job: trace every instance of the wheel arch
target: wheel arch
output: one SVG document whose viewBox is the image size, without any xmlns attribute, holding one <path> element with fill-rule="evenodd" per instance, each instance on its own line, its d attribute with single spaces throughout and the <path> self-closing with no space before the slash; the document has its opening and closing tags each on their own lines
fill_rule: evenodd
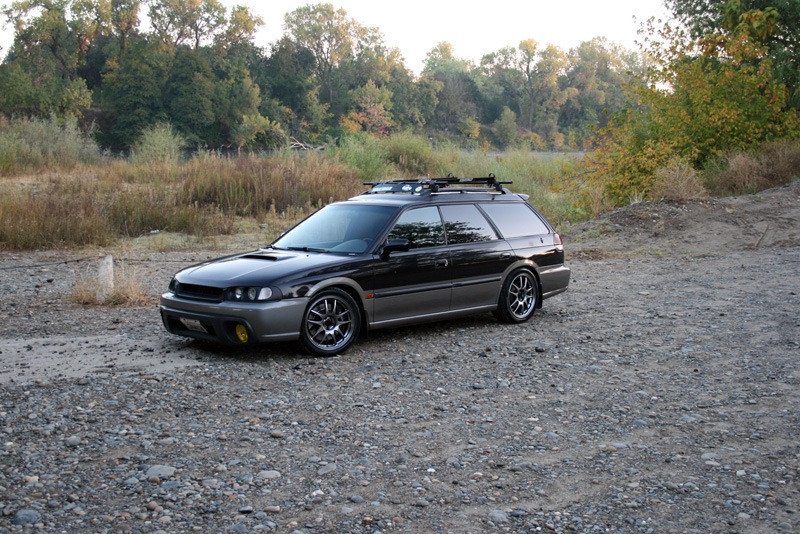
<svg viewBox="0 0 800 534">
<path fill-rule="evenodd" d="M 536 287 L 538 292 L 538 296 L 536 305 L 536 309 L 541 309 L 542 307 L 543 300 L 542 296 L 543 292 L 540 274 L 539 275 L 538 267 L 535 262 L 528 260 L 521 260 L 509 266 L 504 273 L 502 280 L 501 287 L 512 273 L 519 269 L 524 269 L 529 271 L 533 276 L 536 283 Z"/>
<path fill-rule="evenodd" d="M 347 293 L 355 302 L 359 308 L 361 319 L 361 334 L 367 333 L 369 323 L 367 315 L 367 308 L 365 303 L 361 286 L 351 279 L 342 277 L 338 277 L 325 280 L 321 283 L 313 287 L 307 296 L 311 298 L 324 291 L 331 289 L 338 289 Z"/>
</svg>

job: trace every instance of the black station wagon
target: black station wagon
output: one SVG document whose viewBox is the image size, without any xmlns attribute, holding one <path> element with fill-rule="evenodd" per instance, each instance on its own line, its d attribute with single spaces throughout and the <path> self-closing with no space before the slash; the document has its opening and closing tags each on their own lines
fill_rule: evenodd
<svg viewBox="0 0 800 534">
<path fill-rule="evenodd" d="M 527 196 L 510 192 L 492 175 L 485 178 L 448 178 L 368 183 L 370 190 L 346 201 L 332 203 L 310 215 L 266 248 L 206 262 L 177 272 L 160 301 L 161 316 L 167 331 L 180 336 L 243 346 L 260 342 L 298 340 L 312 353 L 325 356 L 345 352 L 363 331 L 492 312 L 501 322 L 514 323 L 526 322 L 542 304 L 542 300 L 567 290 L 570 276 L 561 239 L 548 222 L 528 203 Z"/>
</svg>

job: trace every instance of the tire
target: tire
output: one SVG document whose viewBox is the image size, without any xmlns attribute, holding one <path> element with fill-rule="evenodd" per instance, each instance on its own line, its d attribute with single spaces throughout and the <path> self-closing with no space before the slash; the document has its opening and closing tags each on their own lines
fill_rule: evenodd
<svg viewBox="0 0 800 534">
<path fill-rule="evenodd" d="M 361 326 L 361 313 L 359 307 L 350 295 L 339 289 L 331 289 L 322 292 L 311 300 L 304 314 L 300 338 L 302 343 L 310 353 L 320 356 L 332 356 L 345 352 L 358 337 Z"/>
<path fill-rule="evenodd" d="M 500 321 L 508 323 L 521 323 L 527 321 L 535 312 L 539 304 L 539 293 L 537 279 L 528 269 L 519 269 L 512 272 L 504 282 L 501 290 L 497 308 L 494 313 Z"/>
</svg>

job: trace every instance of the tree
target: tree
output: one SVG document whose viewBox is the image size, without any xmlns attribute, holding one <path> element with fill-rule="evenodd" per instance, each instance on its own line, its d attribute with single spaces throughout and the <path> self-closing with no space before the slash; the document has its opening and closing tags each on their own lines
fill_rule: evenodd
<svg viewBox="0 0 800 534">
<path fill-rule="evenodd" d="M 203 51 L 185 48 L 181 48 L 175 57 L 171 71 L 164 88 L 164 100 L 169 119 L 177 131 L 181 134 L 192 144 L 218 146 L 222 141 L 215 119 L 216 80 L 209 61 Z"/>
<path fill-rule="evenodd" d="M 315 4 L 299 8 L 285 15 L 285 24 L 286 30 L 291 39 L 300 46 L 310 51 L 315 59 L 315 73 L 320 87 L 327 97 L 328 105 L 334 101 L 333 69 L 351 55 L 353 50 L 353 34 L 356 28 L 356 23 L 350 19 L 344 9 L 336 9 L 330 4 Z"/>
<path fill-rule="evenodd" d="M 141 5 L 141 0 L 111 0 L 111 24 L 112 34 L 117 38 L 118 60 L 122 57 L 126 50 L 128 41 L 135 33 L 139 24 L 139 12 Z"/>
<path fill-rule="evenodd" d="M 371 80 L 364 86 L 351 91 L 356 108 L 343 118 L 343 126 L 352 131 L 363 131 L 378 136 L 384 136 L 388 135 L 392 126 L 392 117 L 391 113 L 392 103 L 392 93 L 386 89 L 379 89 Z"/>
<path fill-rule="evenodd" d="M 656 169 L 677 157 L 689 162 L 698 169 L 708 161 L 731 151 L 749 151 L 770 140 L 800 137 L 800 112 L 788 106 L 788 90 L 775 76 L 766 47 L 760 44 L 763 26 L 771 16 L 768 11 L 752 11 L 742 19 L 753 23 L 738 26 L 732 33 L 709 35 L 699 40 L 690 40 L 683 31 L 666 25 L 659 29 L 650 28 L 649 52 L 654 61 L 643 83 L 636 86 L 632 96 L 637 105 L 618 116 L 605 132 L 600 147 L 583 161 L 581 169 L 589 184 L 603 189 L 606 199 L 616 206 L 627 202 L 632 194 L 647 194 L 650 190 Z"/>
<path fill-rule="evenodd" d="M 32 109 L 37 109 L 43 115 L 55 114 L 61 116 L 81 117 L 91 103 L 91 95 L 84 80 L 80 78 L 78 71 L 97 36 L 107 29 L 109 14 L 106 2 L 92 2 L 88 0 L 19 0 L 3 11 L 15 29 L 15 38 L 9 61 L 18 65 L 30 78 L 32 91 L 28 103 L 38 102 Z"/>
<path fill-rule="evenodd" d="M 217 45 L 225 49 L 252 43 L 255 33 L 264 23 L 262 18 L 254 15 L 247 7 L 238 5 L 233 7 L 224 30 L 216 36 Z"/>
<path fill-rule="evenodd" d="M 164 83 L 169 74 L 172 60 L 171 56 L 165 53 L 159 43 L 142 38 L 130 41 L 120 63 L 111 65 L 103 76 L 104 89 L 101 104 L 104 111 L 101 127 L 104 144 L 118 148 L 129 147 L 146 128 L 167 119 L 164 102 Z"/>
<path fill-rule="evenodd" d="M 774 11 L 774 31 L 767 31 L 762 42 L 765 46 L 772 61 L 775 76 L 789 89 L 789 105 L 800 110 L 800 3 L 796 0 L 664 0 L 667 6 L 679 21 L 686 25 L 694 39 L 700 39 L 708 35 L 716 35 L 735 32 L 739 26 L 752 26 L 752 21 L 748 20 L 751 14 L 759 12 L 764 13 Z M 768 28 L 762 24 L 761 32 Z"/>
<path fill-rule="evenodd" d="M 512 110 L 505 106 L 500 116 L 494 124 L 498 140 L 503 148 L 511 146 L 517 141 L 518 135 L 517 130 L 516 115 Z"/>
<path fill-rule="evenodd" d="M 432 125 L 445 131 L 458 132 L 467 137 L 475 133 L 474 125 L 479 114 L 478 102 L 480 97 L 478 87 L 474 78 L 470 63 L 455 56 L 451 44 L 446 42 L 440 42 L 427 54 L 421 78 L 436 83 L 441 89 L 436 92 L 437 103 L 433 118 Z"/>
<path fill-rule="evenodd" d="M 573 139 L 572 143 L 581 146 L 590 141 L 596 129 L 606 127 L 611 116 L 631 104 L 623 88 L 636 77 L 644 74 L 640 56 L 609 43 L 604 38 L 597 38 L 581 43 L 568 54 L 568 68 L 566 74 L 562 79 L 562 89 L 568 91 L 568 99 L 561 108 L 558 121 L 560 130 Z"/>
<path fill-rule="evenodd" d="M 169 51 L 175 51 L 180 44 L 190 44 L 194 49 L 198 49 L 203 41 L 212 40 L 218 31 L 225 23 L 225 9 L 218 0 L 152 0 L 148 14 L 154 30 Z"/>
</svg>

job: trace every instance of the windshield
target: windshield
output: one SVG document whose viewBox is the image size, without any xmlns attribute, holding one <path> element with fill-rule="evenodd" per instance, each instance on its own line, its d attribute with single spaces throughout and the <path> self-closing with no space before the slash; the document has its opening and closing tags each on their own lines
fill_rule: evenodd
<svg viewBox="0 0 800 534">
<path fill-rule="evenodd" d="M 314 213 L 273 243 L 273 248 L 319 252 L 335 252 L 356 254 L 365 253 L 391 220 L 398 208 L 386 206 L 375 206 L 363 204 L 331 204 Z"/>
</svg>

